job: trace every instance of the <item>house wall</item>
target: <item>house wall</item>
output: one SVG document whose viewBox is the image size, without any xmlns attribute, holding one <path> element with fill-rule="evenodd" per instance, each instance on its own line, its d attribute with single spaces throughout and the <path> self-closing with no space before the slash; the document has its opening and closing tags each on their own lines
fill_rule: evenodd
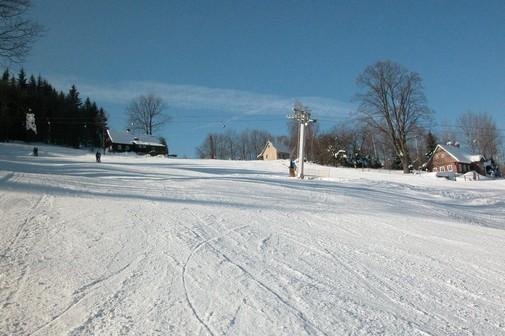
<svg viewBox="0 0 505 336">
<path fill-rule="evenodd" d="M 457 164 L 458 168 L 457 172 L 460 173 L 465 173 L 471 170 L 471 165 L 466 163 L 459 163 Z"/>
<path fill-rule="evenodd" d="M 272 160 L 285 159 L 289 159 L 291 154 L 287 153 L 279 152 L 271 143 L 267 143 L 266 147 L 262 153 L 262 159 L 265 160 Z"/>
<path fill-rule="evenodd" d="M 263 154 L 263 160 L 277 160 L 277 150 L 273 146 L 269 144 L 265 150 Z"/>
<path fill-rule="evenodd" d="M 434 154 L 431 160 L 428 165 L 428 170 L 438 172 L 442 171 L 444 172 L 451 171 L 457 173 L 465 173 L 471 170 L 475 170 L 481 173 L 478 165 L 466 163 L 457 162 L 452 156 L 443 150 L 439 148 Z"/>
<path fill-rule="evenodd" d="M 457 173 L 461 173 L 460 169 L 464 169 L 463 165 L 457 163 L 452 156 L 439 148 L 434 154 L 428 166 L 429 171 L 436 171 L 434 172 L 444 171 L 442 172 L 451 171 Z"/>
</svg>

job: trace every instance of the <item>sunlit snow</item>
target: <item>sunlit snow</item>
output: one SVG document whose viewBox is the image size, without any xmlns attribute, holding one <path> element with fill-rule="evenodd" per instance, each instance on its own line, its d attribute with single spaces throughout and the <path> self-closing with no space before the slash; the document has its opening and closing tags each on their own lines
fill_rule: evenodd
<svg viewBox="0 0 505 336">
<path fill-rule="evenodd" d="M 39 145 L 39 157 L 30 156 L 33 145 L 3 143 L 0 148 L 0 335 L 423 335 L 505 335 L 505 180 L 449 181 L 429 174 L 405 175 L 395 172 L 308 166 L 305 181 L 288 177 L 288 162 L 194 160 L 102 155 L 102 163 L 96 163 L 92 152 Z"/>
</svg>

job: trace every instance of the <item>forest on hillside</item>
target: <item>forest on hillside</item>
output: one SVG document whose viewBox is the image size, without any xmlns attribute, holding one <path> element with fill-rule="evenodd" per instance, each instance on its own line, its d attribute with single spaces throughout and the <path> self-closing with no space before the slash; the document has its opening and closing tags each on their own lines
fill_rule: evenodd
<svg viewBox="0 0 505 336">
<path fill-rule="evenodd" d="M 105 131 L 107 127 L 107 121 L 106 112 L 93 101 L 86 97 L 83 102 L 74 84 L 67 93 L 57 90 L 45 79 L 40 76 L 31 75 L 28 77 L 22 68 L 17 74 L 11 74 L 7 68 L 3 73 L 0 80 L 0 141 L 10 141 L 14 140 L 34 142 L 41 142 L 76 147 L 102 147 Z"/>
</svg>

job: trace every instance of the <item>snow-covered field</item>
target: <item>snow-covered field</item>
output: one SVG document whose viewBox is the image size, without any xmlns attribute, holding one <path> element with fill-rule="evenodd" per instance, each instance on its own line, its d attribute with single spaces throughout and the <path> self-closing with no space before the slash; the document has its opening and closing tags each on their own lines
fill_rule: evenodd
<svg viewBox="0 0 505 336">
<path fill-rule="evenodd" d="M 297 180 L 287 177 L 287 162 L 247 162 L 104 156 L 101 164 L 95 163 L 93 153 L 40 145 L 38 157 L 30 156 L 30 145 L 0 143 L 0 335 L 426 335 L 505 335 L 505 181 L 452 182 L 429 176 L 335 168 L 308 167 L 308 173 L 328 170 L 328 179 Z"/>
</svg>

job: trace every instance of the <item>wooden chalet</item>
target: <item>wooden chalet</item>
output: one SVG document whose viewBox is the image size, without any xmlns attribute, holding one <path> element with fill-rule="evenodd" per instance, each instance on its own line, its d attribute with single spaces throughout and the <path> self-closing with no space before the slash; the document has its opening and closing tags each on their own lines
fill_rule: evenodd
<svg viewBox="0 0 505 336">
<path fill-rule="evenodd" d="M 110 152 L 133 152 L 138 154 L 163 155 L 168 155 L 168 149 L 166 145 L 161 142 L 160 138 L 149 135 L 137 135 L 128 130 L 122 131 L 107 130 L 106 146 Z"/>
</svg>

